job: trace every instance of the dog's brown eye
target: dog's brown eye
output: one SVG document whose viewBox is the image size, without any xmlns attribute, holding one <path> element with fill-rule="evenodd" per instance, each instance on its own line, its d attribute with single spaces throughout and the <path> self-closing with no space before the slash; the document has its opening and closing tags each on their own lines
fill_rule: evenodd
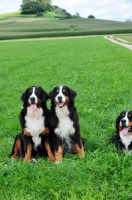
<svg viewBox="0 0 132 200">
<path fill-rule="evenodd" d="M 56 93 L 59 93 L 59 90 L 56 90 Z"/>
</svg>

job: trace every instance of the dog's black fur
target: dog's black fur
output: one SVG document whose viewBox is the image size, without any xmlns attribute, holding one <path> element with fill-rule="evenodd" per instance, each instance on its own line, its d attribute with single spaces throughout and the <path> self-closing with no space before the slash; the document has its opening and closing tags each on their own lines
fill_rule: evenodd
<svg viewBox="0 0 132 200">
<path fill-rule="evenodd" d="M 82 139 L 80 132 L 79 120 L 78 115 L 76 109 L 74 105 L 74 98 L 76 97 L 77 93 L 68 87 L 66 86 L 56 86 L 49 94 L 49 98 L 51 99 L 51 103 L 50 116 L 51 114 L 50 121 L 50 130 L 52 137 L 54 147 L 54 151 L 56 162 L 58 163 L 62 161 L 63 155 L 66 152 L 73 153 L 77 153 L 79 156 L 81 158 L 85 156 L 83 143 L 84 145 L 84 139 Z"/>
<path fill-rule="evenodd" d="M 13 146 L 12 151 L 9 157 L 14 158 L 14 159 L 17 158 L 25 158 L 26 148 L 27 150 L 26 146 L 28 146 L 28 143 L 31 143 L 33 147 L 34 146 L 33 142 L 30 137 L 24 135 L 23 132 L 18 134 L 17 134 L 15 138 Z M 43 157 L 47 157 L 49 156 L 47 151 L 44 145 L 46 143 L 50 144 L 51 151 L 53 152 L 52 146 L 54 145 L 51 145 L 52 137 L 51 139 L 49 134 L 48 136 L 47 134 L 39 137 L 41 137 L 41 143 L 38 147 L 37 145 L 37 149 L 35 148 L 32 149 L 31 155 L 31 159 L 34 158 Z M 54 161 L 54 159 L 51 159 L 51 161 Z M 31 160 L 26 160 L 27 162 Z"/>
<path fill-rule="evenodd" d="M 117 149 L 117 152 L 126 152 L 124 151 L 130 152 L 132 149 L 132 111 L 122 111 L 116 119 L 116 133 L 111 136 L 111 140 L 114 144 Z"/>
<path fill-rule="evenodd" d="M 47 92 L 42 89 L 41 87 L 33 86 L 28 88 L 27 88 L 23 94 L 22 93 L 21 99 L 23 102 L 23 107 L 20 113 L 19 119 L 22 128 L 22 132 L 16 136 L 12 150 L 10 157 L 12 158 L 16 158 L 23 157 L 25 161 L 30 162 L 32 158 L 32 157 L 39 156 L 49 156 L 50 161 L 54 161 L 55 157 L 54 156 L 52 146 L 53 148 L 51 137 L 49 133 L 49 111 L 46 105 L 46 103 L 49 97 Z"/>
</svg>

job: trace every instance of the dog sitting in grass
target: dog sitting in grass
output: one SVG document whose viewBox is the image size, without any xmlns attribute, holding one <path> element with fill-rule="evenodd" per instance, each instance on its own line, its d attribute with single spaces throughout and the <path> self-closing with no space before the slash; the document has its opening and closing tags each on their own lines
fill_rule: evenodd
<svg viewBox="0 0 132 200">
<path fill-rule="evenodd" d="M 132 111 L 124 111 L 119 114 L 119 115 L 116 119 L 116 134 L 112 135 L 111 139 L 112 141 L 115 145 L 117 149 L 117 151 L 122 152 L 127 152 L 129 155 L 132 149 Z"/>
<path fill-rule="evenodd" d="M 60 163 L 62 161 L 63 155 L 66 152 L 73 153 L 77 153 L 80 158 L 81 158 L 85 157 L 83 141 L 80 131 L 79 120 L 78 115 L 76 109 L 74 105 L 74 98 L 76 97 L 77 93 L 68 87 L 66 86 L 56 86 L 49 94 L 49 98 L 51 99 L 50 120 L 50 130 L 52 137 L 54 147 L 54 151 L 55 159 L 56 163 Z"/>
<path fill-rule="evenodd" d="M 52 139 L 50 138 L 49 129 L 49 111 L 46 105 L 46 103 L 49 97 L 47 92 L 44 91 L 41 87 L 33 86 L 28 88 L 27 88 L 23 94 L 22 93 L 21 99 L 23 102 L 23 107 L 20 113 L 19 120 L 20 118 L 20 123 L 22 128 L 22 132 L 16 136 L 12 150 L 10 157 L 16 159 L 14 158 L 18 158 L 22 156 L 26 162 L 30 162 L 35 155 L 42 156 L 48 156 L 51 161 L 54 161 L 55 159 L 52 148 L 53 147 L 52 143 Z"/>
</svg>

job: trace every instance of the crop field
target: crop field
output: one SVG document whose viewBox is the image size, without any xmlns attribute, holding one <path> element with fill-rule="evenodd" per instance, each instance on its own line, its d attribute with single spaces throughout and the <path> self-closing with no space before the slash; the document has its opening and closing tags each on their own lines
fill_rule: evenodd
<svg viewBox="0 0 132 200">
<path fill-rule="evenodd" d="M 101 36 L 94 36 L 96 37 L 59 39 L 45 40 L 47 39 L 37 40 L 0 41 L 0 75 L 1 79 L 0 90 L 0 123 L 1 127 L 0 136 L 0 199 L 3 200 L 48 200 L 128 200 L 132 200 L 132 155 L 117 154 L 116 149 L 110 140 L 111 134 L 115 132 L 115 120 L 118 114 L 123 110 L 132 110 L 132 90 L 131 86 L 132 76 L 132 54 L 130 50 L 116 44 L 112 43 Z M 46 158 L 38 158 L 37 163 L 33 163 L 25 164 L 21 159 L 13 160 L 7 158 L 11 151 L 15 135 L 21 131 L 18 118 L 22 105 L 20 97 L 27 87 L 33 85 L 42 86 L 48 93 L 57 85 L 66 85 L 77 92 L 75 103 L 79 116 L 82 136 L 87 139 L 85 150 L 86 154 L 85 159 L 79 159 L 77 155 L 66 154 L 61 164 L 52 163 Z M 47 105 L 50 109 L 50 100 Z"/>
<path fill-rule="evenodd" d="M 20 15 L 20 13 L 16 13 L 3 15 L 0 15 L 0 40 L 13 39 L 27 38 L 48 37 L 70 36 L 78 35 L 96 35 L 116 33 L 132 33 L 132 23 L 130 22 L 121 22 L 105 20 L 95 19 L 77 18 L 60 20 L 56 18 L 54 18 L 53 13 L 48 12 L 43 16 L 45 17 L 39 18 L 40 17 L 35 17 L 35 15 Z"/>
</svg>

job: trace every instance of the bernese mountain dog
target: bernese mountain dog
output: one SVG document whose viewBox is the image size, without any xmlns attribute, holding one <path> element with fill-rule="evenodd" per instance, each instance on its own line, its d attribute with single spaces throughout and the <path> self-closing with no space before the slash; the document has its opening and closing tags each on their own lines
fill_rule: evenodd
<svg viewBox="0 0 132 200">
<path fill-rule="evenodd" d="M 125 111 L 121 112 L 119 116 L 116 119 L 116 134 L 113 134 L 111 138 L 112 142 L 114 143 L 116 147 L 118 152 L 122 152 L 130 154 L 130 153 L 132 149 L 132 111 Z"/>
<path fill-rule="evenodd" d="M 26 162 L 30 162 L 34 156 L 38 155 L 42 156 L 46 156 L 47 155 L 51 161 L 54 161 L 55 159 L 53 152 L 52 147 L 53 146 L 51 142 L 53 140 L 50 138 L 49 129 L 49 110 L 46 105 L 46 103 L 49 97 L 47 92 L 42 89 L 41 87 L 33 86 L 28 88 L 27 88 L 23 94 L 22 93 L 21 99 L 23 102 L 23 107 L 20 113 L 19 118 L 22 129 L 22 132 L 16 136 L 12 150 L 10 157 L 12 158 L 16 158 L 23 157 Z"/>
<path fill-rule="evenodd" d="M 49 94 L 49 98 L 51 99 L 50 120 L 50 130 L 52 137 L 54 147 L 54 151 L 55 159 L 56 163 L 60 163 L 62 160 L 63 156 L 65 152 L 73 153 L 77 153 L 80 158 L 83 158 L 85 155 L 83 142 L 83 138 L 81 137 L 80 130 L 78 114 L 74 105 L 74 98 L 76 97 L 77 93 L 68 87 L 66 86 L 56 86 Z"/>
</svg>

